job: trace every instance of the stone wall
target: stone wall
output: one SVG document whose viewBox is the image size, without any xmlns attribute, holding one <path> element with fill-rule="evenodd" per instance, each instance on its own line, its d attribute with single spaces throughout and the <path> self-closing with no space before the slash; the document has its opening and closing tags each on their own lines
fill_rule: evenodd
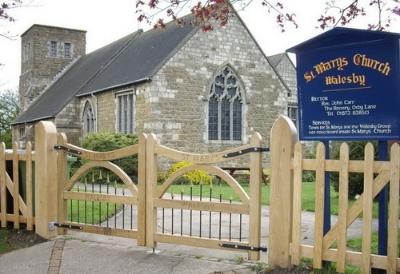
<svg viewBox="0 0 400 274">
<path fill-rule="evenodd" d="M 294 65 L 290 59 L 289 58 L 287 54 L 284 55 L 286 56 L 284 56 L 276 67 L 277 70 L 290 90 L 290 96 L 287 97 L 287 99 L 290 104 L 297 105 L 297 87 L 296 70 Z"/>
<path fill-rule="evenodd" d="M 205 33 L 199 31 L 169 60 L 165 64 L 150 82 L 144 83 L 134 87 L 122 88 L 96 94 L 92 97 L 80 97 L 80 120 L 86 99 L 91 101 L 97 115 L 97 132 L 116 132 L 116 93 L 132 89 L 135 93 L 135 133 L 155 133 L 163 145 L 186 151 L 203 153 L 218 151 L 231 147 L 236 147 L 248 142 L 249 138 L 254 131 L 258 131 L 263 136 L 265 145 L 268 146 L 271 126 L 279 114 L 287 114 L 287 106 L 290 101 L 296 102 L 297 98 L 293 92 L 288 98 L 288 92 L 246 29 L 237 18 L 233 18 L 225 28 L 216 28 L 213 32 Z M 243 83 L 246 99 L 243 108 L 247 118 L 244 122 L 244 137 L 242 141 L 209 141 L 207 131 L 207 97 L 216 72 L 228 63 L 233 68 Z M 296 92 L 294 66 L 284 60 L 280 64 L 284 78 Z"/>
<path fill-rule="evenodd" d="M 136 121 L 135 130 L 136 133 L 153 133 L 153 128 L 150 124 L 154 122 L 154 114 L 162 115 L 161 111 L 153 110 L 152 104 L 150 100 L 151 96 L 150 90 L 152 85 L 152 81 L 147 83 L 143 83 L 136 87 L 135 110 L 136 110 L 135 115 L 135 123 Z"/>
<path fill-rule="evenodd" d="M 81 121 L 79 114 L 80 112 L 79 99 L 73 98 L 63 109 L 60 113 L 57 114 L 54 121 L 56 125 L 58 132 L 62 132 L 66 133 L 68 138 L 68 142 L 76 145 L 80 144 L 81 136 L 81 129 L 82 129 L 80 121 Z"/>
<path fill-rule="evenodd" d="M 97 109 L 98 117 L 97 115 L 98 132 L 115 132 L 115 124 L 116 120 L 115 115 L 115 97 L 113 93 L 111 92 L 106 92 L 96 95 L 97 103 Z"/>
<path fill-rule="evenodd" d="M 279 114 L 286 114 L 288 97 L 286 90 L 247 30 L 243 27 L 238 18 L 232 18 L 226 27 L 218 28 L 211 32 L 206 33 L 199 31 L 172 57 L 154 77 L 145 102 L 151 105 L 151 115 L 152 119 L 144 124 L 144 129 L 155 133 L 161 139 L 161 143 L 184 151 L 201 152 L 208 152 L 220 150 L 247 142 L 253 131 L 258 131 L 263 136 L 266 145 L 268 145 L 271 126 Z M 207 98 L 213 77 L 218 69 L 228 63 L 236 72 L 243 82 L 247 99 L 244 109 L 247 113 L 247 119 L 244 123 L 245 137 L 242 141 L 207 141 Z"/>
</svg>

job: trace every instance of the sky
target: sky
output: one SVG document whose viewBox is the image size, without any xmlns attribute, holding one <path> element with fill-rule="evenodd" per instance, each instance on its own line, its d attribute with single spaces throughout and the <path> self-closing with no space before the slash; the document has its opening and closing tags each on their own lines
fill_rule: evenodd
<svg viewBox="0 0 400 274">
<path fill-rule="evenodd" d="M 20 35 L 33 24 L 41 24 L 87 30 L 87 49 L 88 53 L 135 31 L 139 28 L 147 28 L 151 26 L 139 25 L 136 19 L 135 6 L 135 0 L 117 0 L 113 1 L 97 0 L 28 0 L 27 7 L 12 10 L 12 15 L 17 20 L 12 23 L 0 22 L 0 32 L 8 31 L 14 38 L 10 40 L 0 37 L 0 61 L 3 65 L 0 69 L 0 91 L 8 89 L 17 90 L 20 71 Z M 316 19 L 320 16 L 325 1 L 317 0 L 283 0 L 296 12 L 297 20 L 300 24 L 299 30 L 288 26 L 286 32 L 282 33 L 275 23 L 275 16 L 269 16 L 265 7 L 261 7 L 260 0 L 256 0 L 243 10 L 238 12 L 265 53 L 269 55 L 280 53 L 293 46 L 321 33 L 320 29 L 316 28 Z M 400 32 L 400 20 L 392 23 L 391 31 Z M 350 27 L 360 27 L 361 23 L 357 22 Z"/>
</svg>

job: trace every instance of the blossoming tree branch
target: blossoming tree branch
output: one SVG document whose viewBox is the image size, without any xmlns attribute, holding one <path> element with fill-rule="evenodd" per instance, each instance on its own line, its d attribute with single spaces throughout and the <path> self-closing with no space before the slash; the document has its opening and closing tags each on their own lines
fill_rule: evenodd
<svg viewBox="0 0 400 274">
<path fill-rule="evenodd" d="M 210 31 L 217 25 L 222 26 L 226 25 L 233 13 L 231 6 L 237 9 L 244 9 L 254 1 L 259 1 L 261 6 L 266 10 L 266 16 L 274 16 L 276 24 L 283 33 L 287 27 L 297 28 L 301 22 L 297 23 L 296 10 L 291 9 L 290 1 L 256 0 L 207 0 L 203 1 L 183 0 L 136 0 L 136 11 L 138 21 L 150 24 L 157 28 L 163 28 L 169 19 L 175 20 L 178 25 L 184 23 L 181 17 L 189 9 L 193 15 L 193 23 L 201 26 L 204 31 Z M 328 0 L 318 18 L 314 18 L 316 27 L 323 29 L 334 26 L 346 26 L 361 17 L 368 18 L 367 23 L 364 27 L 368 29 L 381 31 L 390 27 L 394 18 L 400 15 L 400 0 Z M 312 1 L 307 1 L 303 8 L 312 5 Z"/>
</svg>

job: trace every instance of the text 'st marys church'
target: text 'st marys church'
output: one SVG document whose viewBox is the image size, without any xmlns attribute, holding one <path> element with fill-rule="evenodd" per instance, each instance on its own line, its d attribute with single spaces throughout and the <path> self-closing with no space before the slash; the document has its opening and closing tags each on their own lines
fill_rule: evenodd
<svg viewBox="0 0 400 274">
<path fill-rule="evenodd" d="M 280 113 L 297 120 L 297 97 L 295 67 L 286 54 L 278 54 L 267 58 L 241 19 L 238 14 L 230 20 L 228 25 L 207 33 L 189 23 L 182 27 L 170 22 L 164 30 L 137 31 L 86 55 L 86 31 L 40 25 L 34 25 L 22 34 L 21 70 L 19 96 L 22 112 L 13 123 L 13 137 L 23 145 L 27 140 L 33 140 L 35 123 L 42 120 L 49 120 L 55 123 L 59 132 L 66 132 L 69 142 L 79 144 L 84 136 L 92 132 L 118 132 L 138 134 L 144 132 L 155 133 L 163 144 L 186 151 L 197 152 L 208 152 L 246 143 L 253 131 L 260 132 L 268 143 L 270 127 Z"/>
</svg>

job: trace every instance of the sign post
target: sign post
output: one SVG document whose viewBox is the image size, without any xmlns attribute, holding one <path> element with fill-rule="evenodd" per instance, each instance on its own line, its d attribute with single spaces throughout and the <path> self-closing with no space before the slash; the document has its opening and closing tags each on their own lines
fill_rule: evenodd
<svg viewBox="0 0 400 274">
<path fill-rule="evenodd" d="M 324 197 L 324 216 L 323 235 L 327 234 L 331 228 L 331 212 L 330 191 L 330 176 L 329 172 L 325 172 Z M 325 140 L 326 141 L 323 141 L 325 148 L 325 155 L 326 159 L 330 159 L 330 142 Z"/>
<path fill-rule="evenodd" d="M 379 208 L 379 216 L 378 229 L 379 233 L 378 238 L 378 255 L 387 255 L 387 250 L 388 242 L 387 244 L 388 236 L 388 193 L 389 189 L 387 184 L 379 194 L 378 198 Z M 385 141 L 379 141 L 378 145 L 379 149 L 379 160 L 386 161 L 388 160 L 388 143 Z"/>
</svg>

